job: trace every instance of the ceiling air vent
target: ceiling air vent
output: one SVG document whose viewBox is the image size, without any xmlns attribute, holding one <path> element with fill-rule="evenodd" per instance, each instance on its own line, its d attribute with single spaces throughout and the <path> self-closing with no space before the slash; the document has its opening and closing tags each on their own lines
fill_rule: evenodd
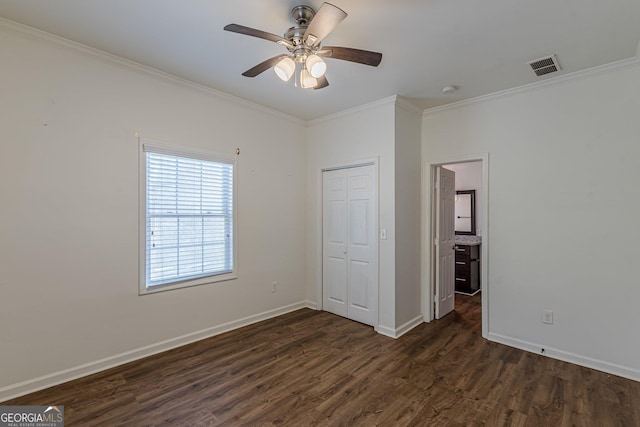
<svg viewBox="0 0 640 427">
<path fill-rule="evenodd" d="M 555 55 L 552 55 L 547 57 L 541 58 L 528 62 L 537 76 L 540 76 L 559 71 L 562 70 L 560 66 Z"/>
</svg>

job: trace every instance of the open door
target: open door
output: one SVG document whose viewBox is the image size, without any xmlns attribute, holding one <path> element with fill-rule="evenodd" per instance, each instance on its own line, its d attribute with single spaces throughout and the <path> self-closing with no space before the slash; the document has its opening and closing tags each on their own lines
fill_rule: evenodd
<svg viewBox="0 0 640 427">
<path fill-rule="evenodd" d="M 435 208 L 436 218 L 435 231 L 436 229 L 435 250 L 436 257 L 435 274 L 436 281 L 435 292 L 435 318 L 439 319 L 454 310 L 455 300 L 455 234 L 454 230 L 455 202 L 455 172 L 438 166 L 436 170 L 436 204 Z"/>
</svg>

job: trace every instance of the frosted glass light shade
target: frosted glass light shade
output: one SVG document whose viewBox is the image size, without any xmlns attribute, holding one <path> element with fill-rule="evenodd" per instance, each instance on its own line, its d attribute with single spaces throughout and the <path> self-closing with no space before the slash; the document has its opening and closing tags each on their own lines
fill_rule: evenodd
<svg viewBox="0 0 640 427">
<path fill-rule="evenodd" d="M 323 59 L 317 55 L 314 54 L 309 56 L 306 61 L 306 67 L 313 78 L 318 78 L 324 75 L 327 69 L 327 65 Z"/>
<path fill-rule="evenodd" d="M 300 76 L 301 87 L 305 89 L 310 88 L 314 88 L 317 84 L 317 79 L 312 76 L 307 69 L 302 69 Z"/>
<path fill-rule="evenodd" d="M 295 63 L 290 57 L 286 57 L 280 61 L 275 65 L 274 70 L 277 76 L 282 80 L 286 82 L 291 78 L 295 71 Z"/>
</svg>

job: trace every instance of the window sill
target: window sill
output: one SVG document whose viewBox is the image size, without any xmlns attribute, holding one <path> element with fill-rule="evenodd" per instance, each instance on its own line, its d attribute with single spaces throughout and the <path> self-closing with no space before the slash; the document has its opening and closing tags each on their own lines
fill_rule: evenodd
<svg viewBox="0 0 640 427">
<path fill-rule="evenodd" d="M 146 295 L 161 292 L 209 284 L 225 281 L 237 279 L 237 273 L 232 272 L 229 273 L 204 277 L 172 283 L 147 287 L 143 281 L 140 285 L 139 295 Z"/>
</svg>

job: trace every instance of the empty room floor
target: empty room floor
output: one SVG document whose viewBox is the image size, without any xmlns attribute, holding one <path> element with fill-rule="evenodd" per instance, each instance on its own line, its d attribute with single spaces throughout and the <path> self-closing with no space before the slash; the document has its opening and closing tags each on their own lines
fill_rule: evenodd
<svg viewBox="0 0 640 427">
<path fill-rule="evenodd" d="M 420 325 L 396 341 L 378 334 L 370 327 L 324 312 L 304 309 L 3 403 L 7 405 L 64 405 L 66 426 L 221 425 L 301 425 L 472 426 L 640 426 L 640 383 L 486 341 L 481 336 L 480 294 L 473 297 L 458 295 L 455 312 L 438 321 Z"/>
</svg>

